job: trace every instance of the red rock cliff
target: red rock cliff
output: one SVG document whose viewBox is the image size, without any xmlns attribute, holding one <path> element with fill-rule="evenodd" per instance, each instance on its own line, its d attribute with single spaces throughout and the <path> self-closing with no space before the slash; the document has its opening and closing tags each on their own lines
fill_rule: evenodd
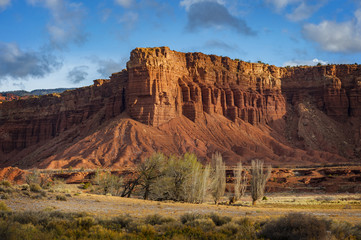
<svg viewBox="0 0 361 240">
<path fill-rule="evenodd" d="M 161 48 L 143 49 L 138 48 L 132 51 L 127 67 L 129 74 L 129 82 L 127 92 L 127 104 L 130 116 L 140 122 L 157 126 L 170 120 L 182 114 L 192 120 L 202 117 L 204 112 L 210 114 L 221 114 L 234 121 L 241 119 L 252 124 L 261 123 L 266 123 L 282 118 L 286 111 L 284 99 L 281 92 L 281 84 L 280 77 L 283 70 L 273 66 L 235 61 L 227 57 L 221 57 L 199 53 L 183 53 L 172 51 L 166 47 Z"/>
<path fill-rule="evenodd" d="M 248 161 L 254 157 L 263 158 L 270 162 L 285 163 L 303 163 L 352 161 L 361 157 L 361 90 L 361 67 L 357 65 L 336 65 L 313 67 L 280 68 L 270 65 L 231 60 L 230 58 L 198 53 L 181 53 L 163 47 L 159 48 L 138 48 L 132 51 L 126 70 L 111 75 L 110 80 L 95 80 L 94 85 L 66 92 L 27 99 L 4 102 L 0 105 L 0 166 L 32 167 L 37 166 L 52 168 L 72 166 L 97 167 L 101 166 L 118 167 L 128 165 L 148 156 L 154 151 L 181 154 L 187 151 L 196 152 L 202 159 L 208 159 L 214 151 L 221 151 L 229 163 L 242 159 Z"/>
</svg>

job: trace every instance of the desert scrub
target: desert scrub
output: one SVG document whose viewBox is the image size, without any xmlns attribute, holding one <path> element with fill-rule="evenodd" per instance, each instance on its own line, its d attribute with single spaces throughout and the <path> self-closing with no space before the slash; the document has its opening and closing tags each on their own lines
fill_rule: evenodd
<svg viewBox="0 0 361 240">
<path fill-rule="evenodd" d="M 87 229 L 88 230 L 93 226 L 97 223 L 96 222 L 94 218 L 87 216 L 85 217 L 77 218 L 76 221 L 77 226 L 81 228 Z"/>
<path fill-rule="evenodd" d="M 213 221 L 216 226 L 221 226 L 225 224 L 230 222 L 233 219 L 230 217 L 226 216 L 222 216 L 216 213 L 212 213 L 207 216 Z"/>
<path fill-rule="evenodd" d="M 9 194 L 5 193 L 1 193 L 3 194 L 0 194 L 0 199 L 9 199 L 10 198 Z"/>
<path fill-rule="evenodd" d="M 30 186 L 30 191 L 34 192 L 38 192 L 42 191 L 42 188 L 39 184 L 35 183 L 31 183 Z"/>
<path fill-rule="evenodd" d="M 65 195 L 56 195 L 56 200 L 61 201 L 67 201 L 67 199 Z"/>
<path fill-rule="evenodd" d="M 2 201 L 0 201 L 0 211 L 8 212 L 12 210 Z"/>
<path fill-rule="evenodd" d="M 186 224 L 188 222 L 193 221 L 197 219 L 203 218 L 203 216 L 197 213 L 187 213 L 183 214 L 180 218 L 180 220 L 182 224 Z"/>
<path fill-rule="evenodd" d="M 105 219 L 99 220 L 99 224 L 106 228 L 111 229 L 116 231 L 120 231 L 123 229 L 129 229 L 133 222 L 133 220 L 131 216 L 127 214 L 123 214 L 125 215 L 120 215 L 115 217 L 111 219 Z"/>
<path fill-rule="evenodd" d="M 10 181 L 6 180 L 2 180 L 0 183 L 0 185 L 8 188 L 12 187 L 12 185 Z"/>
<path fill-rule="evenodd" d="M 189 226 L 200 229 L 205 232 L 209 232 L 215 229 L 216 226 L 212 220 L 213 219 L 207 218 L 200 218 L 192 221 L 189 221 L 185 224 L 188 226 Z"/>
<path fill-rule="evenodd" d="M 311 239 L 319 239 L 317 240 L 329 239 L 330 236 L 327 232 L 327 222 L 324 220 L 316 218 L 315 216 L 297 213 L 292 213 L 285 216 L 275 220 L 272 220 L 265 225 L 261 231 L 260 236 L 269 239 Z"/>
<path fill-rule="evenodd" d="M 87 183 L 83 183 L 81 186 L 81 188 L 85 190 L 93 186 L 92 185 L 90 182 L 85 182 Z"/>
<path fill-rule="evenodd" d="M 347 239 L 351 240 L 356 239 L 358 240 L 361 239 L 361 224 L 357 225 L 353 225 L 349 223 L 345 222 L 332 222 L 331 227 L 331 231 L 333 236 L 337 239 Z"/>
<path fill-rule="evenodd" d="M 163 225 L 161 224 L 172 222 L 176 220 L 172 218 L 170 218 L 164 217 L 158 214 L 152 214 L 154 215 L 149 215 L 145 218 L 145 222 L 146 224 L 155 225 Z"/>
</svg>

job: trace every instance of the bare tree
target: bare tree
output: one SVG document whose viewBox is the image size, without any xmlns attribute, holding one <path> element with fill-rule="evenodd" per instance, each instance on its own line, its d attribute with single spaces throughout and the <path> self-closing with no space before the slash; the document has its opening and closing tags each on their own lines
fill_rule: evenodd
<svg viewBox="0 0 361 240">
<path fill-rule="evenodd" d="M 247 173 L 245 169 L 243 167 L 241 162 L 239 162 L 236 169 L 234 171 L 235 180 L 234 189 L 234 193 L 235 201 L 241 200 L 239 199 L 244 196 L 247 186 L 248 180 Z"/>
<path fill-rule="evenodd" d="M 39 169 L 34 169 L 30 173 L 26 175 L 25 180 L 28 185 L 33 184 L 38 184 L 43 188 L 49 187 L 52 180 L 51 177 L 50 173 L 41 173 Z"/>
<path fill-rule="evenodd" d="M 123 180 L 123 189 L 121 194 L 119 195 L 122 197 L 127 197 L 129 198 L 135 189 L 139 184 L 140 176 L 131 171 L 127 172 L 123 172 L 122 174 Z"/>
<path fill-rule="evenodd" d="M 149 196 L 152 192 L 156 182 L 164 175 L 164 171 L 163 170 L 165 163 L 165 157 L 163 154 L 159 153 L 154 153 L 151 157 L 147 159 L 138 166 L 137 170 L 137 174 L 139 177 L 139 183 L 141 186 L 144 192 L 143 197 L 145 200 L 149 198 Z"/>
<path fill-rule="evenodd" d="M 200 183 L 196 186 L 199 186 L 197 202 L 199 203 L 203 203 L 205 199 L 209 188 L 210 170 L 211 169 L 210 165 L 206 165 L 204 168 L 200 177 Z"/>
<path fill-rule="evenodd" d="M 207 193 L 208 186 L 209 182 L 209 177 L 210 169 L 209 165 L 203 168 L 202 164 L 198 161 L 196 155 L 186 153 L 183 157 L 183 161 L 188 162 L 189 170 L 188 170 L 190 174 L 187 179 L 186 184 L 186 201 L 194 203 L 202 203 L 204 200 Z"/>
<path fill-rule="evenodd" d="M 215 201 L 215 205 L 219 203 L 219 201 L 223 196 L 225 192 L 226 182 L 226 178 L 225 165 L 219 152 L 216 152 L 216 153 L 212 155 L 212 176 L 211 174 L 212 181 L 211 188 L 211 192 L 213 199 Z"/>
<path fill-rule="evenodd" d="M 263 165 L 263 161 L 256 159 L 257 160 L 252 160 L 251 167 L 251 187 L 252 205 L 255 205 L 257 200 L 261 199 L 264 195 L 265 187 L 266 183 L 269 178 L 271 174 L 271 170 L 272 170 L 271 166 L 268 166 L 267 171 L 268 172 L 264 172 Z"/>
</svg>

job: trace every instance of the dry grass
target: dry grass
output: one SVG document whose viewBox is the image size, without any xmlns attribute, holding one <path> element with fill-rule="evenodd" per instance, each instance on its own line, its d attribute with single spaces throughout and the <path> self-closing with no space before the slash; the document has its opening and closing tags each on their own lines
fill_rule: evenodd
<svg viewBox="0 0 361 240">
<path fill-rule="evenodd" d="M 244 201 L 240 201 L 235 205 L 214 205 L 211 200 L 203 204 L 196 204 L 173 202 L 161 202 L 137 199 L 92 194 L 80 189 L 78 185 L 62 185 L 54 190 L 47 191 L 47 197 L 39 199 L 30 197 L 25 194 L 14 194 L 8 199 L 3 200 L 7 206 L 16 211 L 32 210 L 33 211 L 44 211 L 55 210 L 65 212 L 86 212 L 95 216 L 112 217 L 122 214 L 128 214 L 132 216 L 141 218 L 145 216 L 157 214 L 166 217 L 178 218 L 186 213 L 210 214 L 216 212 L 223 216 L 238 217 L 242 217 L 246 216 L 253 219 L 264 220 L 281 216 L 290 213 L 310 213 L 317 216 L 330 218 L 334 220 L 345 221 L 352 223 L 361 223 L 361 194 L 334 194 L 330 195 L 312 194 L 277 194 L 267 195 L 267 201 L 261 201 L 257 206 L 251 206 L 251 197 L 245 196 Z M 57 201 L 56 197 L 60 193 L 72 194 L 66 201 Z"/>
</svg>

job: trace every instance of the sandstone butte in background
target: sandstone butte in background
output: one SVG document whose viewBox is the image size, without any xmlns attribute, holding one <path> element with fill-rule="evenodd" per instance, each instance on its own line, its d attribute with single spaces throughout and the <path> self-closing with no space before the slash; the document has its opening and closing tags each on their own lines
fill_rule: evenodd
<svg viewBox="0 0 361 240">
<path fill-rule="evenodd" d="M 156 48 L 138 48 L 132 51 L 126 69 L 111 75 L 110 80 L 99 79 L 94 81 L 94 85 L 65 92 L 61 94 L 51 94 L 22 100 L 4 101 L 0 106 L 0 167 L 15 166 L 23 169 L 34 168 L 96 168 L 100 167 L 119 169 L 132 166 L 158 150 L 167 154 L 181 154 L 193 151 L 205 163 L 215 151 L 221 152 L 228 165 L 233 165 L 240 160 L 245 163 L 256 157 L 274 165 L 310 165 L 328 163 L 360 162 L 361 148 L 361 65 L 336 65 L 282 68 L 264 64 L 243 62 L 224 57 L 194 53 L 175 52 L 166 47 Z"/>
</svg>

